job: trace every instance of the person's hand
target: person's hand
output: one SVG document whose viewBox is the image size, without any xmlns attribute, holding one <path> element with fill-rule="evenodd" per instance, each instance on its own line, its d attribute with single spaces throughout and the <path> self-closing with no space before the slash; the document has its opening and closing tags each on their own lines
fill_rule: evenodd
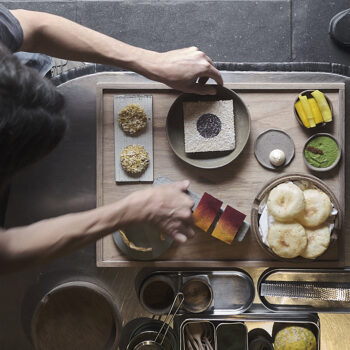
<svg viewBox="0 0 350 350">
<path fill-rule="evenodd" d="M 194 93 L 204 95 L 216 95 L 216 88 L 205 84 L 210 77 L 220 85 L 223 85 L 223 80 L 221 74 L 215 67 L 214 63 L 206 54 L 195 47 L 181 49 L 170 51 L 163 53 L 149 52 L 144 56 L 146 72 L 143 72 L 144 75 L 154 80 L 160 81 L 177 90 L 189 93 Z"/>
<path fill-rule="evenodd" d="M 130 195 L 126 198 L 130 205 L 130 211 L 134 214 L 129 218 L 129 222 L 148 222 L 154 225 L 163 233 L 168 235 L 181 243 L 194 236 L 194 231 L 191 226 L 192 220 L 192 214 L 191 209 L 195 203 L 185 192 L 190 184 L 188 180 L 180 182 L 154 187 L 149 189 L 135 192 Z"/>
</svg>

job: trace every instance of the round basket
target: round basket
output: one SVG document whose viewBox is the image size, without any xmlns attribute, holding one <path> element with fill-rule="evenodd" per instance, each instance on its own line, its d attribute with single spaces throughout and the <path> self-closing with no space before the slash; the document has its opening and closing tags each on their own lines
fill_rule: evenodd
<svg viewBox="0 0 350 350">
<path fill-rule="evenodd" d="M 294 173 L 280 176 L 271 180 L 263 186 L 256 196 L 253 203 L 251 213 L 251 228 L 260 246 L 271 256 L 276 260 L 294 262 L 299 262 L 312 261 L 315 259 L 306 259 L 301 257 L 293 258 L 283 258 L 274 253 L 272 249 L 263 243 L 259 230 L 259 221 L 260 215 L 258 211 L 260 204 L 273 188 L 282 183 L 292 181 L 307 181 L 328 195 L 332 203 L 338 212 L 334 222 L 334 228 L 331 234 L 331 241 L 328 250 L 338 238 L 341 230 L 342 216 L 342 211 L 339 203 L 335 195 L 325 183 L 316 177 L 308 174 L 304 174 Z"/>
</svg>

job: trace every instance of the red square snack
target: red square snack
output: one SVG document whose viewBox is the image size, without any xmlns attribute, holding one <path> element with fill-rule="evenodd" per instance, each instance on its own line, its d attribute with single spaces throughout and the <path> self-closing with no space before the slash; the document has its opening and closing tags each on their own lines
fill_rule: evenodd
<svg viewBox="0 0 350 350">
<path fill-rule="evenodd" d="M 223 202 L 217 199 L 209 194 L 205 192 L 202 197 L 198 205 L 193 213 L 194 224 L 201 229 L 206 232 L 207 232 L 210 227 L 214 221 L 220 211 Z"/>
<path fill-rule="evenodd" d="M 224 243 L 231 244 L 235 236 L 243 222 L 246 216 L 246 215 L 229 206 L 227 206 L 224 211 L 217 224 L 213 232 L 212 231 L 212 236 L 224 242 Z"/>
</svg>

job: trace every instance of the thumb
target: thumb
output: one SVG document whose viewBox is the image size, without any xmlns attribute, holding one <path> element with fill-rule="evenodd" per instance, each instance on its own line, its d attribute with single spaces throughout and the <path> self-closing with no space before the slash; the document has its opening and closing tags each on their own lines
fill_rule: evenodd
<svg viewBox="0 0 350 350">
<path fill-rule="evenodd" d="M 199 83 L 195 83 L 193 87 L 192 92 L 201 95 L 216 95 L 217 92 L 214 86 L 208 85 L 204 85 Z"/>
<path fill-rule="evenodd" d="M 188 180 L 183 180 L 185 181 L 177 182 L 176 185 L 181 191 L 186 191 L 188 188 L 190 184 L 190 181 Z"/>
</svg>

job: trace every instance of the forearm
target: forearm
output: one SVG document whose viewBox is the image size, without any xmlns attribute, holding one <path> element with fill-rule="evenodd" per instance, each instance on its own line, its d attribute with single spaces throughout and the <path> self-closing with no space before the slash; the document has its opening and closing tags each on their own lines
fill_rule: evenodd
<svg viewBox="0 0 350 350">
<path fill-rule="evenodd" d="M 216 89 L 205 84 L 210 77 L 222 86 L 223 82 L 221 75 L 210 58 L 204 53 L 193 47 L 160 53 L 132 46 L 110 37 L 87 28 L 61 17 L 45 13 L 20 10 L 13 10 L 13 14 L 21 24 L 25 36 L 21 50 L 44 53 L 56 57 L 80 61 L 87 61 L 116 66 L 137 72 L 150 79 L 162 82 L 175 89 L 190 93 L 209 94 L 216 94 Z"/>
<path fill-rule="evenodd" d="M 126 224 L 131 220 L 129 212 L 127 200 L 122 200 L 111 205 L 84 212 L 65 215 L 51 219 L 43 220 L 28 226 L 9 229 L 0 233 L 0 272 L 12 271 L 27 266 L 42 263 L 69 252 L 79 248 L 86 244 L 90 243 Z"/>
<path fill-rule="evenodd" d="M 61 17 L 46 13 L 21 10 L 14 10 L 12 12 L 21 24 L 24 34 L 23 46 L 20 49 L 24 51 L 38 52 L 61 58 L 79 61 L 86 61 L 99 63 L 116 66 L 132 70 L 144 74 L 147 69 L 143 65 L 148 55 L 155 55 L 156 53 L 133 46 L 127 44 L 108 36 L 85 27 Z"/>
</svg>

